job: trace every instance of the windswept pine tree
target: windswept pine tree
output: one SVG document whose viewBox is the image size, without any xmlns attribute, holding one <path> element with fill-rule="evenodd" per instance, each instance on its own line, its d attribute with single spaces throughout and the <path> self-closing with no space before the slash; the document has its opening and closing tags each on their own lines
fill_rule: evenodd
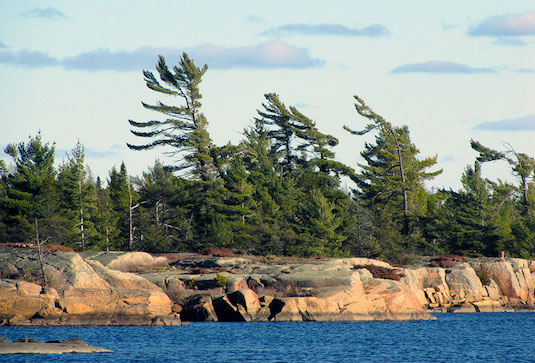
<svg viewBox="0 0 535 363">
<path fill-rule="evenodd" d="M 172 72 L 168 67 L 164 57 L 160 56 L 156 66 L 161 82 L 157 80 L 152 72 L 145 70 L 143 72 L 147 87 L 163 95 L 172 96 L 182 99 L 183 104 L 179 106 L 168 105 L 162 102 L 152 105 L 142 102 L 144 108 L 162 113 L 169 117 L 163 121 L 155 120 L 140 122 L 129 120 L 130 124 L 134 127 L 131 131 L 134 135 L 151 140 L 150 142 L 140 145 L 126 144 L 132 150 L 144 150 L 151 149 L 157 146 L 168 146 L 173 149 L 166 153 L 183 158 L 183 162 L 166 167 L 172 171 L 188 170 L 197 178 L 203 181 L 210 181 L 213 173 L 212 157 L 210 151 L 212 144 L 207 128 L 208 123 L 205 116 L 200 112 L 202 96 L 199 87 L 203 76 L 206 72 L 208 67 L 198 68 L 185 52 L 183 53 L 178 66 L 173 67 Z"/>
<path fill-rule="evenodd" d="M 392 232 L 381 237 L 382 241 L 390 241 L 399 246 L 399 236 L 395 235 L 400 232 L 404 240 L 401 244 L 404 248 L 413 247 L 408 245 L 408 236 L 412 233 L 411 222 L 416 217 L 424 216 L 426 212 L 427 194 L 422 183 L 440 174 L 442 170 L 427 172 L 425 170 L 435 165 L 437 157 L 430 157 L 423 159 L 417 158 L 419 151 L 411 141 L 408 127 L 395 127 L 381 116 L 376 113 L 359 97 L 355 96 L 356 101 L 355 106 L 357 113 L 371 121 L 362 130 L 356 131 L 344 125 L 346 130 L 355 135 L 363 135 L 373 131 L 377 131 L 375 144 L 365 143 L 365 150 L 360 153 L 367 164 L 358 164 L 363 170 L 351 178 L 359 185 L 358 197 L 364 200 L 366 206 L 376 210 L 380 218 L 377 222 L 383 224 L 382 233 Z M 401 229 L 396 227 L 401 221 Z"/>
</svg>

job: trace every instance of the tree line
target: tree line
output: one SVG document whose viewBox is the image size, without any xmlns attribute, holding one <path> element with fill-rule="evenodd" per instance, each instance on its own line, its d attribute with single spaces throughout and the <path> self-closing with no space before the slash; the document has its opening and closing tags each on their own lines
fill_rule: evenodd
<svg viewBox="0 0 535 363">
<path fill-rule="evenodd" d="M 140 144 L 128 144 L 129 149 L 142 150 L 163 147 L 165 153 L 174 156 L 170 166 L 158 161 L 139 177 L 129 177 L 125 164 L 111 170 L 105 181 L 93 178 L 86 165 L 83 145 L 78 142 L 57 169 L 54 165 L 55 145 L 42 140 L 40 133 L 25 142 L 9 144 L 4 151 L 13 159 L 10 165 L 0 161 L 0 242 L 31 242 L 38 239 L 83 250 L 139 250 L 151 252 L 198 251 L 210 246 L 225 247 L 249 253 L 306 256 L 363 256 L 402 261 L 406 254 L 451 254 L 495 256 L 505 250 L 510 256 L 535 257 L 534 159 L 506 145 L 504 150 L 494 150 L 474 140 L 470 143 L 478 155 L 473 165 L 468 165 L 461 178 L 462 190 L 428 191 L 423 184 L 443 172 L 436 169 L 437 157 L 420 157 L 418 148 L 412 143 L 408 127 L 394 125 L 376 113 L 360 97 L 355 96 L 355 111 L 368 122 L 363 128 L 343 127 L 356 136 L 375 133 L 375 142 L 366 143 L 360 154 L 364 161 L 356 170 L 336 160 L 334 148 L 339 139 L 320 131 L 314 121 L 295 107 L 286 105 L 276 93 L 266 93 L 252 124 L 243 131 L 243 139 L 237 144 L 214 145 L 207 130 L 208 121 L 202 112 L 200 85 L 208 66 L 198 68 L 185 52 L 176 66 L 170 69 L 161 55 L 156 66 L 158 78 L 150 71 L 143 72 L 146 85 L 166 99 L 179 100 L 178 104 L 159 102 L 155 104 L 142 103 L 145 108 L 165 116 L 165 120 L 129 121 L 132 133 L 140 138 Z M 483 179 L 480 171 L 490 162 L 506 162 L 517 179 L 517 184 Z M 353 189 L 344 191 L 341 180 L 352 180 Z"/>
</svg>

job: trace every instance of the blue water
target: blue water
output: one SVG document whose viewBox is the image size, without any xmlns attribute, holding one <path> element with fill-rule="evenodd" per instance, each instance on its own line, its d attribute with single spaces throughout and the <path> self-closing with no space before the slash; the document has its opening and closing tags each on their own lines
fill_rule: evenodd
<svg viewBox="0 0 535 363">
<path fill-rule="evenodd" d="M 189 326 L 165 327 L 0 327 L 0 336 L 6 337 L 10 341 L 27 336 L 44 341 L 58 339 L 81 338 L 91 345 L 112 349 L 115 353 L 47 355 L 0 355 L 0 362 L 161 362 L 380 362 L 535 362 L 535 313 L 499 313 L 489 314 L 479 313 L 475 314 L 437 314 L 436 321 L 317 323 L 312 322 L 300 323 L 272 322 L 268 323 L 193 323 Z"/>
</svg>

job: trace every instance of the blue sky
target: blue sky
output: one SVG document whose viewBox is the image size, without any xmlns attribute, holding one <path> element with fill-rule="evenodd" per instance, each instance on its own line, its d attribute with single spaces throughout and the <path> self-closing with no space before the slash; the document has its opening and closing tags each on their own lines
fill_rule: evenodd
<svg viewBox="0 0 535 363">
<path fill-rule="evenodd" d="M 131 175 L 139 175 L 160 158 L 167 161 L 160 150 L 141 152 L 127 150 L 125 142 L 139 143 L 129 132 L 128 119 L 143 121 L 161 117 L 142 108 L 141 102 L 173 102 L 147 89 L 143 81 L 142 69 L 153 70 L 158 54 L 164 55 L 168 63 L 175 65 L 182 51 L 188 52 L 198 65 L 207 63 L 209 67 L 201 86 L 204 112 L 208 119 L 212 139 L 218 144 L 237 142 L 261 106 L 264 92 L 276 92 L 287 105 L 295 105 L 315 121 L 320 129 L 338 137 L 337 158 L 356 168 L 364 142 L 374 138 L 353 136 L 342 130 L 344 124 L 356 129 L 367 123 L 354 112 L 353 95 L 359 95 L 377 112 L 396 125 L 408 124 L 413 141 L 420 149 L 422 157 L 436 155 L 444 172 L 430 186 L 460 188 L 459 179 L 466 165 L 473 163 L 475 156 L 468 143 L 472 137 L 489 147 L 502 148 L 507 142 L 518 151 L 535 156 L 535 17 L 534 1 L 504 1 L 482 0 L 438 2 L 385 0 L 277 1 L 262 2 L 244 1 L 20 1 L 0 0 L 0 112 L 2 127 L 0 146 L 26 140 L 41 130 L 44 140 L 56 142 L 59 162 L 78 139 L 85 145 L 87 162 L 95 175 L 105 178 L 112 167 L 124 160 Z M 509 170 L 497 163 L 484 168 L 487 177 L 513 180 Z"/>
</svg>

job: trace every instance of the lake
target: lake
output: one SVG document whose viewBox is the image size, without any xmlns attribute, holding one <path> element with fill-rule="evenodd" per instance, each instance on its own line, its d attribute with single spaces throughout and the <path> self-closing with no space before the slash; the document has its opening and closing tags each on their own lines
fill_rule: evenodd
<svg viewBox="0 0 535 363">
<path fill-rule="evenodd" d="M 115 353 L 48 355 L 0 355 L 0 362 L 61 362 L 65 361 L 82 362 L 156 362 L 160 361 L 193 362 L 422 362 L 535 362 L 535 313 L 521 313 L 435 314 L 437 321 L 384 322 L 317 322 L 193 323 L 189 326 L 161 327 L 0 327 L 0 336 L 6 337 L 10 341 L 27 336 L 45 341 L 59 339 L 81 338 L 91 345 L 111 349 Z"/>
</svg>

